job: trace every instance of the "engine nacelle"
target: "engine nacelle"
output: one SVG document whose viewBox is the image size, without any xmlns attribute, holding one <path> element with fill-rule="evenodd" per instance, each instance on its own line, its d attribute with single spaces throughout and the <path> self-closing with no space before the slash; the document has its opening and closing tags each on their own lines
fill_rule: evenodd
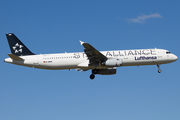
<svg viewBox="0 0 180 120">
<path fill-rule="evenodd" d="M 115 59 L 109 59 L 102 64 L 108 67 L 113 67 L 120 66 L 122 64 L 122 60 L 117 58 L 113 58 Z"/>
<path fill-rule="evenodd" d="M 116 74 L 116 68 L 110 68 L 106 69 L 99 69 L 97 73 L 97 74 L 106 75 L 111 75 Z"/>
</svg>

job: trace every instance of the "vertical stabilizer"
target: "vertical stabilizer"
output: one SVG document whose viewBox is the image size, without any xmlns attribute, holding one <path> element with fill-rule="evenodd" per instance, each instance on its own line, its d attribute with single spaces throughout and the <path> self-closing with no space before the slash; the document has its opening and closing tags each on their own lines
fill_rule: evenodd
<svg viewBox="0 0 180 120">
<path fill-rule="evenodd" d="M 11 51 L 11 53 L 17 56 L 34 55 L 35 54 L 31 52 L 18 38 L 12 33 L 7 33 L 6 35 Z"/>
</svg>

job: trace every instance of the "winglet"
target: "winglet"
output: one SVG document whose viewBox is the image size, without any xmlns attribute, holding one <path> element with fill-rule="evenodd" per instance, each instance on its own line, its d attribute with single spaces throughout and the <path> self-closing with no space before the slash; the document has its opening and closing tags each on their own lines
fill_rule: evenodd
<svg viewBox="0 0 180 120">
<path fill-rule="evenodd" d="M 82 41 L 78 41 L 81 43 L 82 46 L 84 42 Z"/>
</svg>

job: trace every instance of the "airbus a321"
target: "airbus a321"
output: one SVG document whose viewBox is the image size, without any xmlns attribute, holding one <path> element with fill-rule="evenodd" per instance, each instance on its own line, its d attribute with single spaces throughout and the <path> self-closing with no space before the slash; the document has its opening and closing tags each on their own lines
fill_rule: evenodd
<svg viewBox="0 0 180 120">
<path fill-rule="evenodd" d="M 75 69 L 78 71 L 84 71 L 91 70 L 92 74 L 90 75 L 90 79 L 94 79 L 96 74 L 107 75 L 111 75 L 116 74 L 116 67 L 129 66 L 153 65 L 157 65 L 158 69 L 158 72 L 161 73 L 160 65 L 163 64 L 170 63 L 175 61 L 179 58 L 177 56 L 164 49 L 148 49 L 126 50 L 104 51 L 99 51 L 93 47 L 93 46 L 88 43 L 87 43 L 80 41 L 81 45 L 83 45 L 84 49 L 84 52 L 67 53 L 49 54 L 35 54 L 30 51 L 13 33 L 7 33 L 6 35 L 10 48 L 11 52 L 12 53 L 7 55 L 11 58 L 6 58 L 4 61 L 8 63 L 29 67 L 43 69 L 54 70 L 71 69 Z"/>
</svg>

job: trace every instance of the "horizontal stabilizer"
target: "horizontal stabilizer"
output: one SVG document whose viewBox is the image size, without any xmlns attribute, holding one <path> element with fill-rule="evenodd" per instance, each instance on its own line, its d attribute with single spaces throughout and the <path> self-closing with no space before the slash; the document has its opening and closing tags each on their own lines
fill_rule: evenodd
<svg viewBox="0 0 180 120">
<path fill-rule="evenodd" d="M 20 57 L 13 54 L 8 54 L 9 57 L 14 60 L 19 61 L 23 61 L 25 59 L 20 58 Z"/>
</svg>

